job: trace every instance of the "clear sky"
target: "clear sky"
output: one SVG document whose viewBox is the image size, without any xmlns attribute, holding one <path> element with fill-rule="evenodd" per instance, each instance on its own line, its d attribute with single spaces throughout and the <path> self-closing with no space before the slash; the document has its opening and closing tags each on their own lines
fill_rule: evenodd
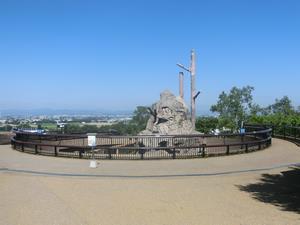
<svg viewBox="0 0 300 225">
<path fill-rule="evenodd" d="M 189 66 L 190 50 L 194 48 L 197 54 L 197 89 L 202 91 L 197 103 L 198 110 L 203 113 L 209 111 L 210 105 L 215 103 L 221 91 L 227 91 L 232 87 L 250 85 L 255 87 L 254 101 L 262 105 L 272 104 L 276 98 L 288 95 L 296 106 L 300 105 L 299 91 L 300 77 L 300 0 L 241 0 L 173 1 L 153 0 L 128 1 L 52 0 L 29 1 L 0 0 L 0 110 L 12 108 L 93 109 L 129 110 L 138 105 L 149 105 L 158 100 L 160 91 L 168 89 L 178 95 L 178 74 L 180 70 L 176 65 L 177 61 Z M 185 95 L 188 102 L 189 90 L 189 75 L 185 74 Z"/>
</svg>

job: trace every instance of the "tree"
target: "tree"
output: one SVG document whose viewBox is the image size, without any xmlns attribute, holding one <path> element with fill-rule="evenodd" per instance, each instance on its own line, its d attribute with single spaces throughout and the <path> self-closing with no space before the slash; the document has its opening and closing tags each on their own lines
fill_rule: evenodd
<svg viewBox="0 0 300 225">
<path fill-rule="evenodd" d="M 31 128 L 32 128 L 32 127 L 29 122 L 27 122 L 25 123 L 20 124 L 16 127 L 19 128 L 24 129 Z"/>
<path fill-rule="evenodd" d="M 140 132 L 146 128 L 147 122 L 150 116 L 150 114 L 148 110 L 148 107 L 142 106 L 137 106 L 137 107 L 133 113 L 133 118 L 129 121 L 121 121 L 115 124 L 111 125 L 105 126 L 98 128 L 99 131 L 104 132 L 109 132 L 110 130 L 114 130 L 121 134 L 125 135 L 129 134 L 132 135 L 136 135 Z"/>
<path fill-rule="evenodd" d="M 233 129 L 237 129 L 240 122 L 245 120 L 250 111 L 252 107 L 252 92 L 254 88 L 250 86 L 247 86 L 242 88 L 233 87 L 228 94 L 223 91 L 219 96 L 219 100 L 218 100 L 217 104 L 211 106 L 211 111 L 219 113 L 220 125 Z"/>
<path fill-rule="evenodd" d="M 291 100 L 286 96 L 284 96 L 284 97 L 280 99 L 276 99 L 274 104 L 272 104 L 265 108 L 261 108 L 261 114 L 253 114 L 249 117 L 247 122 L 251 123 L 266 124 L 272 124 L 276 126 L 290 125 L 295 126 L 299 126 L 300 124 L 300 119 L 299 115 L 295 110 L 291 103 Z"/>
<path fill-rule="evenodd" d="M 285 96 L 280 99 L 275 99 L 275 103 L 269 106 L 268 107 L 271 113 L 276 114 L 280 113 L 281 114 L 286 115 L 290 115 L 295 113 L 294 107 L 292 105 L 291 100 L 287 97 L 289 96 Z"/>
<path fill-rule="evenodd" d="M 255 103 L 252 103 L 251 105 L 250 112 L 250 116 L 255 116 L 268 115 L 270 112 L 271 111 L 267 108 L 262 107 L 259 105 Z"/>
<path fill-rule="evenodd" d="M 196 119 L 196 123 L 195 126 L 197 131 L 204 133 L 209 133 L 213 130 L 217 128 L 219 123 L 218 118 L 214 117 L 199 117 Z"/>
<path fill-rule="evenodd" d="M 121 133 L 126 134 L 136 135 L 140 132 L 146 128 L 147 123 L 150 116 L 150 112 L 148 111 L 148 107 L 144 106 L 137 106 L 137 107 L 133 113 L 133 116 L 131 120 L 127 122 L 121 122 L 116 125 L 120 126 L 115 130 L 117 130 Z"/>
<path fill-rule="evenodd" d="M 147 122 L 150 116 L 150 114 L 148 108 L 149 107 L 141 106 L 137 106 L 136 110 L 134 111 L 133 116 L 131 122 L 131 124 L 134 124 L 138 126 L 138 128 L 142 130 L 146 128 Z"/>
<path fill-rule="evenodd" d="M 0 131 L 11 131 L 13 127 L 10 125 L 4 125 L 6 126 L 1 126 L 0 129 Z"/>
</svg>

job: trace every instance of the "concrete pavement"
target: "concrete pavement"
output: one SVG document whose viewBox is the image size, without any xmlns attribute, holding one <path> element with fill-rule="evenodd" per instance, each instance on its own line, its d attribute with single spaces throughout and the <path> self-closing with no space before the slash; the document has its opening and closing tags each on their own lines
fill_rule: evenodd
<svg viewBox="0 0 300 225">
<path fill-rule="evenodd" d="M 272 147 L 262 151 L 245 154 L 203 159 L 175 160 L 141 161 L 100 161 L 97 169 L 88 169 L 88 160 L 48 157 L 23 153 L 12 150 L 9 146 L 0 146 L 0 209 L 0 225 L 26 225 L 30 224 L 57 225 L 77 224 L 86 225 L 126 224 L 130 225 L 155 224 L 191 224 L 247 224 L 251 225 L 258 224 L 290 224 L 300 224 L 300 215 L 295 212 L 287 211 L 278 206 L 256 200 L 251 194 L 240 190 L 239 186 L 259 182 L 263 173 L 276 174 L 290 169 L 287 165 L 300 163 L 300 148 L 293 144 L 282 140 L 274 139 Z"/>
</svg>

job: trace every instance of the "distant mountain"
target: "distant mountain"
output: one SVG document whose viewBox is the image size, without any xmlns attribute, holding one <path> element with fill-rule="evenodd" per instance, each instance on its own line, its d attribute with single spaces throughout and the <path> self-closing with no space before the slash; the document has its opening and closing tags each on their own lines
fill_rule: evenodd
<svg viewBox="0 0 300 225">
<path fill-rule="evenodd" d="M 114 115 L 131 115 L 133 111 L 134 110 L 104 110 L 74 109 L 52 109 L 43 108 L 39 109 L 7 109 L 1 110 L 0 108 L 0 117 L 7 116 L 36 116 L 43 115 L 47 116 L 62 115 L 70 115 L 68 116 L 77 115 L 89 115 L 93 116 Z"/>
</svg>

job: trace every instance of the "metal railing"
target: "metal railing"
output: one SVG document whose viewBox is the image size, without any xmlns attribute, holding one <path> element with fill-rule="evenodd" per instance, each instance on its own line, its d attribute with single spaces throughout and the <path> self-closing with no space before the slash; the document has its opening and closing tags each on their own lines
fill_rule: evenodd
<svg viewBox="0 0 300 225">
<path fill-rule="evenodd" d="M 174 159 L 195 158 L 243 153 L 264 149 L 271 145 L 271 140 L 272 128 L 254 130 L 250 125 L 248 129 L 246 126 L 246 133 L 240 134 L 204 135 L 179 135 L 125 136 L 97 135 L 96 140 L 96 146 L 94 149 L 94 157 L 97 159 Z M 92 156 L 91 148 L 87 145 L 87 134 L 77 135 L 47 134 L 37 134 L 22 132 L 15 132 L 15 137 L 11 138 L 11 143 L 14 149 L 24 152 L 36 154 L 56 156 L 90 159 Z"/>
<path fill-rule="evenodd" d="M 267 124 L 263 125 L 257 124 L 253 125 L 253 124 L 251 125 L 247 125 L 248 127 L 248 129 L 254 129 L 254 130 L 271 128 L 272 130 L 272 137 L 280 138 L 286 140 L 296 143 L 298 145 L 300 145 L 300 127 L 298 126 L 283 125 L 279 126 L 280 125 Z"/>
</svg>

